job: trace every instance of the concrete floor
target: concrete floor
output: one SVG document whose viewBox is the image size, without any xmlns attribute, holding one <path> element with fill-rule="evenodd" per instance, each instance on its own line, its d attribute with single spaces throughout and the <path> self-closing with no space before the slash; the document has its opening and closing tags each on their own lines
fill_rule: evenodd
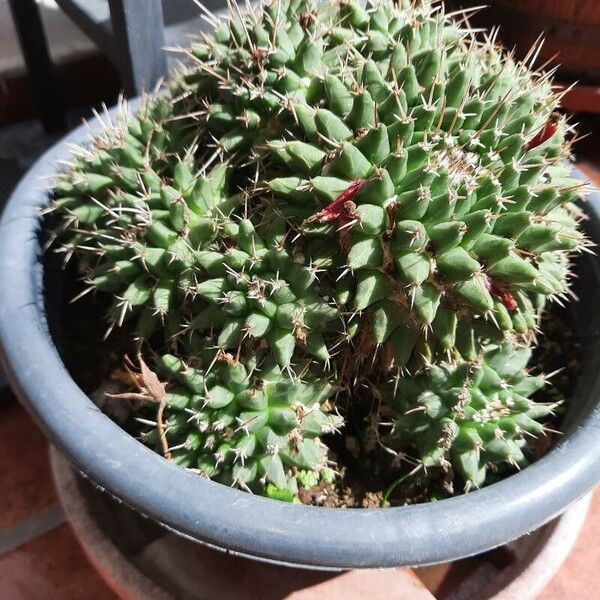
<svg viewBox="0 0 600 600">
<path fill-rule="evenodd" d="M 45 133 L 38 121 L 28 121 L 22 123 L 6 126 L 0 129 L 0 207 L 2 207 L 8 196 L 19 180 L 39 155 L 60 136 L 50 136 Z"/>
</svg>

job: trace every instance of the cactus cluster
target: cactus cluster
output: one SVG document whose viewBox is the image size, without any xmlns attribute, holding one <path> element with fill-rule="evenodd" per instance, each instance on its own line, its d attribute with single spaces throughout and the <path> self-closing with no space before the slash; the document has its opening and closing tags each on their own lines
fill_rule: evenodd
<svg viewBox="0 0 600 600">
<path fill-rule="evenodd" d="M 545 385 L 544 377 L 527 375 L 526 368 L 532 354 L 528 347 L 517 348 L 505 342 L 502 346 L 488 347 L 478 360 L 450 365 L 434 365 L 424 374 L 400 381 L 393 395 L 392 405 L 401 416 L 396 417 L 387 442 L 393 446 L 414 448 L 419 461 L 425 468 L 439 466 L 446 472 L 455 469 L 468 485 L 479 487 L 485 483 L 488 469 L 497 470 L 500 465 L 507 464 L 520 468 L 528 463 L 523 451 L 527 444 L 527 436 L 538 436 L 545 429 L 539 421 L 551 414 L 556 405 L 552 403 L 533 402 L 529 397 Z"/>
<path fill-rule="evenodd" d="M 320 406 L 334 391 L 332 385 L 318 380 L 306 383 L 285 378 L 276 364 L 266 365 L 258 373 L 251 371 L 256 365 L 249 364 L 250 372 L 242 363 L 218 364 L 210 371 L 191 367 L 172 355 L 163 355 L 156 366 L 176 385 L 168 391 L 165 400 L 171 412 L 164 425 L 168 429 L 169 457 L 177 463 L 223 483 L 238 486 L 251 491 L 266 489 L 298 491 L 297 479 L 328 477 L 327 450 L 318 437 L 324 433 L 334 433 L 343 420 L 335 414 L 324 414 Z M 160 452 L 161 442 L 158 431 L 154 428 L 144 435 L 144 442 L 154 445 Z"/>
<path fill-rule="evenodd" d="M 569 256 L 588 245 L 579 229 L 581 184 L 568 177 L 569 125 L 556 111 L 559 101 L 547 76 L 511 59 L 490 36 L 477 37 L 462 14 L 445 15 L 441 3 L 384 0 L 363 6 L 355 0 L 320 4 L 310 0 L 275 0 L 258 10 L 231 7 L 228 18 L 205 13 L 215 30 L 184 51 L 186 58 L 163 94 L 147 98 L 135 116 L 123 109 L 117 122 L 105 121 L 103 133 L 78 152 L 57 181 L 54 206 L 62 221 L 55 233 L 67 258 L 75 252 L 88 290 L 112 294 L 108 331 L 133 319 L 132 335 L 159 356 L 154 365 L 172 386 L 166 396 L 164 428 L 147 418 L 141 438 L 184 466 L 227 484 L 282 498 L 295 498 L 299 488 L 330 481 L 336 470 L 321 436 L 340 435 L 346 403 L 371 399 L 378 443 L 399 456 L 411 456 L 426 470 L 440 469 L 465 489 L 485 485 L 487 472 L 526 463 L 527 437 L 543 433 L 543 420 L 554 408 L 530 399 L 545 381 L 527 374 L 526 368 L 546 302 L 569 295 Z"/>
</svg>

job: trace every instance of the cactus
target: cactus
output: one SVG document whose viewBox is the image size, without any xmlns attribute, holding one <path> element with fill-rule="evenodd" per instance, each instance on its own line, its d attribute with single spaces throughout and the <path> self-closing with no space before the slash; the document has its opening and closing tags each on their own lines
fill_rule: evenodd
<svg viewBox="0 0 600 600">
<path fill-rule="evenodd" d="M 488 347 L 479 359 L 471 363 L 460 362 L 453 365 L 434 365 L 418 376 L 400 381 L 389 401 L 394 410 L 393 428 L 386 441 L 391 447 L 412 448 L 424 469 L 437 468 L 443 472 L 447 485 L 453 485 L 455 479 L 460 478 L 465 490 L 482 486 L 488 476 L 488 471 L 497 472 L 506 465 L 519 469 L 527 465 L 526 449 L 528 436 L 536 437 L 545 431 L 540 421 L 552 414 L 558 404 L 535 402 L 529 397 L 545 386 L 544 376 L 531 376 L 525 370 L 532 354 L 528 347 L 516 348 L 506 342 L 499 346 Z"/>
<path fill-rule="evenodd" d="M 55 233 L 62 242 L 58 250 L 68 258 L 76 251 L 80 257 L 80 268 L 87 285 L 81 295 L 95 290 L 111 294 L 115 297 L 108 316 L 110 330 L 134 313 L 139 315 L 139 334 L 146 339 L 151 335 L 158 320 L 164 321 L 178 305 L 174 301 L 175 292 L 188 290 L 192 277 L 189 243 L 178 234 L 180 226 L 194 236 L 205 231 L 201 218 L 190 212 L 183 199 L 187 164 L 192 156 L 172 159 L 176 150 L 189 141 L 189 135 L 176 123 L 166 123 L 174 116 L 167 98 L 158 97 L 146 103 L 135 118 L 128 114 L 126 103 L 122 104 L 117 124 L 106 123 L 102 134 L 93 140 L 91 146 L 76 150 L 74 163 L 58 177 L 54 206 L 61 214 L 62 222 Z"/>
<path fill-rule="evenodd" d="M 311 0 L 276 0 L 263 8 L 242 13 L 234 4 L 226 21 L 204 11 L 216 29 L 186 50 L 187 63 L 175 73 L 165 95 L 148 98 L 136 116 L 124 113 L 76 157 L 57 181 L 55 207 L 64 220 L 56 234 L 67 257 L 76 253 L 89 290 L 113 294 L 108 330 L 135 316 L 135 338 L 169 356 L 158 362 L 171 381 L 186 388 L 169 404 L 168 443 L 177 462 L 227 483 L 263 493 L 296 493 L 298 481 L 317 481 L 325 471 L 325 450 L 318 436 L 343 424 L 331 408 L 344 399 L 369 394 L 400 410 L 388 443 L 417 449 L 424 466 L 450 463 L 470 486 L 484 485 L 487 465 L 521 461 L 521 453 L 501 454 L 501 440 L 482 434 L 472 420 L 507 394 L 476 378 L 496 368 L 500 356 L 524 369 L 546 302 L 569 294 L 569 255 L 589 245 L 578 228 L 580 183 L 568 177 L 569 125 L 556 111 L 558 101 L 549 78 L 501 52 L 492 37 L 477 38 L 464 21 L 449 19 L 436 2 L 383 1 L 364 7 L 354 0 L 319 5 Z M 323 429 L 298 423 L 280 431 L 267 418 L 259 436 L 233 426 L 248 408 L 243 397 L 259 389 L 256 368 L 278 407 L 305 406 Z M 505 445 L 522 448 L 521 421 L 543 419 L 547 411 L 522 402 Z M 401 391 L 416 388 L 425 399 L 429 388 L 444 400 L 439 408 L 402 416 L 413 400 Z M 451 450 L 423 449 L 442 429 L 455 437 Z M 450 401 L 456 387 L 477 397 L 459 410 Z M 224 406 L 202 404 L 214 388 L 228 390 Z M 473 430 L 477 462 L 457 450 Z M 191 384 L 180 374 L 199 361 L 199 384 Z M 527 386 L 528 376 L 511 372 L 506 385 Z M 305 461 L 289 457 L 303 444 L 312 448 Z M 266 451 L 276 435 L 280 462 Z M 254 445 L 243 462 L 235 448 Z M 442 394 L 441 382 L 464 378 Z M 143 432 L 146 442 L 157 445 L 156 432 Z M 278 464 L 273 478 L 265 464 Z"/>
<path fill-rule="evenodd" d="M 165 401 L 169 415 L 164 425 L 168 456 L 178 464 L 221 482 L 255 492 L 260 491 L 270 494 L 286 492 L 292 496 L 298 492 L 297 477 L 313 477 L 316 481 L 329 476 L 326 448 L 318 436 L 335 432 L 343 423 L 339 415 L 323 413 L 322 405 L 334 391 L 330 385 L 317 379 L 308 383 L 282 378 L 280 369 L 274 364 L 261 366 L 257 372 L 249 372 L 242 363 L 218 364 L 211 372 L 187 365 L 174 355 L 163 355 L 157 365 L 176 385 L 166 394 Z M 144 441 L 161 451 L 162 445 L 158 431 L 153 423 L 152 429 L 141 434 Z"/>
<path fill-rule="evenodd" d="M 300 2 L 272 4 L 262 19 L 233 20 L 229 29 L 219 29 L 215 39 L 194 47 L 193 54 L 212 69 L 197 69 L 195 81 L 206 104 L 206 123 L 224 154 L 229 154 L 231 137 L 259 166 L 264 183 L 288 222 L 303 236 L 305 258 L 338 282 L 334 290 L 342 313 L 363 315 L 352 333 L 366 332 L 368 355 L 387 342 L 391 359 L 382 362 L 402 368 L 413 359 L 426 364 L 440 349 L 472 360 L 478 353 L 481 340 L 521 339 L 536 328 L 536 315 L 548 297 L 567 292 L 567 274 L 562 256 L 583 244 L 572 202 L 577 197 L 579 183 L 566 177 L 558 165 L 566 155 L 564 120 L 554 113 L 557 102 L 546 77 L 536 76 L 496 50 L 492 41 L 480 45 L 459 29 L 426 4 L 407 4 L 401 12 L 384 2 L 365 11 L 355 2 L 343 2 L 334 10 Z M 222 133 L 224 114 L 228 123 L 243 123 Z M 207 100 L 206 91 L 211 85 L 220 89 Z M 217 74 L 228 77 L 227 85 L 218 86 Z"/>
</svg>

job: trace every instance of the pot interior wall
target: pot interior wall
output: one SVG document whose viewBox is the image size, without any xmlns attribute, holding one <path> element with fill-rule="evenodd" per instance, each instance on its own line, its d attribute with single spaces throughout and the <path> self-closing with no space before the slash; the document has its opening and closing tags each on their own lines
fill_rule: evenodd
<svg viewBox="0 0 600 600">
<path fill-rule="evenodd" d="M 584 420 L 589 413 L 597 405 L 598 399 L 592 392 L 595 382 L 593 374 L 600 369 L 600 264 L 597 256 L 587 253 L 583 253 L 574 261 L 574 277 L 572 290 L 577 299 L 569 304 L 569 308 L 572 313 L 575 333 L 582 348 L 582 356 L 581 375 L 576 383 L 572 397 L 567 399 L 566 407 L 567 411 L 563 426 L 563 432 L 567 435 Z M 597 245 L 600 241 L 600 219 L 597 213 L 588 208 L 584 228 L 589 238 L 594 240 Z"/>
</svg>

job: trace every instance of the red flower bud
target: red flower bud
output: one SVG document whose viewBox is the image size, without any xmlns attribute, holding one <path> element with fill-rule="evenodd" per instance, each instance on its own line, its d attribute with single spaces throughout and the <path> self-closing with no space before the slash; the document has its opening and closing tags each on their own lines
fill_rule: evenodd
<svg viewBox="0 0 600 600">
<path fill-rule="evenodd" d="M 547 122 L 542 128 L 530 141 L 525 147 L 525 151 L 529 151 L 539 146 L 551 138 L 555 134 L 558 129 L 559 114 L 553 113 Z"/>
<path fill-rule="evenodd" d="M 507 291 L 497 282 L 493 280 L 488 280 L 489 284 L 488 291 L 493 294 L 499 297 L 501 301 L 508 311 L 514 311 L 517 307 L 517 303 L 512 295 Z"/>
<path fill-rule="evenodd" d="M 306 219 L 305 223 L 320 222 L 318 223 L 330 222 L 338 219 L 347 220 L 351 216 L 348 212 L 348 207 L 352 207 L 352 201 L 365 184 L 367 180 L 359 179 L 350 184 L 347 189 L 342 192 L 337 198 L 327 205 L 320 211 Z"/>
</svg>

